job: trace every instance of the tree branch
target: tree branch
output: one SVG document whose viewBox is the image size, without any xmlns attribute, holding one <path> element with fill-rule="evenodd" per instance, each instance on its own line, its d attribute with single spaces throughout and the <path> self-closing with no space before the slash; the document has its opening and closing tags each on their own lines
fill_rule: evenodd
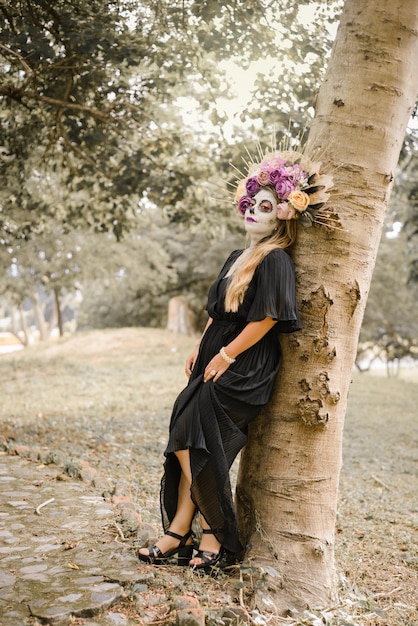
<svg viewBox="0 0 418 626">
<path fill-rule="evenodd" d="M 104 112 L 87 106 L 68 102 L 63 100 L 41 95 L 35 92 L 26 91 L 20 88 L 12 86 L 0 87 L 0 94 L 11 98 L 22 104 L 22 99 L 26 98 L 42 102 L 64 109 L 68 109 L 87 113 L 98 119 L 105 121 L 109 119 L 109 111 Z"/>
<path fill-rule="evenodd" d="M 11 54 L 13 56 L 17 58 L 25 70 L 29 75 L 33 77 L 35 74 L 34 70 L 28 65 L 21 55 L 10 48 L 0 43 L 0 48 Z"/>
</svg>

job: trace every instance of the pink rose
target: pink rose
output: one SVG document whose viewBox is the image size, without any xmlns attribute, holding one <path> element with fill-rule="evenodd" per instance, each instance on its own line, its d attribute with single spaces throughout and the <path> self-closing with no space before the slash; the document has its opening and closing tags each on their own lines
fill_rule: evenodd
<svg viewBox="0 0 418 626">
<path fill-rule="evenodd" d="M 266 170 L 261 170 L 257 176 L 258 182 L 263 186 L 270 184 L 270 173 Z"/>
<path fill-rule="evenodd" d="M 278 219 L 283 220 L 290 220 L 295 218 L 296 213 L 294 208 L 286 202 L 283 202 L 277 205 L 277 215 Z"/>
</svg>

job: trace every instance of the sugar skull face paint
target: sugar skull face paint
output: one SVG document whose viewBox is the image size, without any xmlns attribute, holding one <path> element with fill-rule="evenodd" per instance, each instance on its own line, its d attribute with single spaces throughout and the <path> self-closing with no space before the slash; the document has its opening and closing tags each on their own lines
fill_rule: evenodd
<svg viewBox="0 0 418 626">
<path fill-rule="evenodd" d="M 250 235 L 260 239 L 271 234 L 277 225 L 278 220 L 276 208 L 277 208 L 277 200 L 272 192 L 268 189 L 262 189 L 253 196 L 253 205 L 247 208 L 244 215 L 245 223 L 245 229 Z"/>
</svg>

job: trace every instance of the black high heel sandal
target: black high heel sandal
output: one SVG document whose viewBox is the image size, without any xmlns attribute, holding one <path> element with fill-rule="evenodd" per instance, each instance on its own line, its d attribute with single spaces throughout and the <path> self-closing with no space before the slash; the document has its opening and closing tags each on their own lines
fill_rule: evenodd
<svg viewBox="0 0 418 626">
<path fill-rule="evenodd" d="M 196 569 L 209 569 L 217 565 L 221 560 L 224 555 L 225 551 L 221 545 L 219 552 L 215 553 L 198 549 L 193 559 L 198 558 L 202 560 L 203 562 L 199 564 L 190 565 L 191 568 Z M 202 534 L 214 534 L 214 531 L 211 529 L 202 529 Z"/>
<path fill-rule="evenodd" d="M 186 545 L 186 541 L 193 535 L 191 530 L 182 536 L 171 531 L 167 530 L 165 534 L 170 536 L 179 540 L 179 545 L 175 548 L 163 553 L 157 545 L 152 546 L 148 551 L 148 555 L 138 552 L 137 555 L 140 560 L 150 564 L 157 565 L 167 564 L 168 559 L 177 554 L 177 565 L 187 565 L 192 558 L 193 550 L 193 543 L 189 545 Z"/>
</svg>

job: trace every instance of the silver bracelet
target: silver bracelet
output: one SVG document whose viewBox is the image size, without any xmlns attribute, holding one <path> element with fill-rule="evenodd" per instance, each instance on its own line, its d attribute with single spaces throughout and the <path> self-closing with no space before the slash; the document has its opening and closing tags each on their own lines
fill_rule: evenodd
<svg viewBox="0 0 418 626">
<path fill-rule="evenodd" d="M 224 347 L 222 347 L 219 352 L 219 353 L 224 360 L 230 365 L 234 363 L 237 360 L 234 358 L 232 358 L 227 355 Z"/>
</svg>

